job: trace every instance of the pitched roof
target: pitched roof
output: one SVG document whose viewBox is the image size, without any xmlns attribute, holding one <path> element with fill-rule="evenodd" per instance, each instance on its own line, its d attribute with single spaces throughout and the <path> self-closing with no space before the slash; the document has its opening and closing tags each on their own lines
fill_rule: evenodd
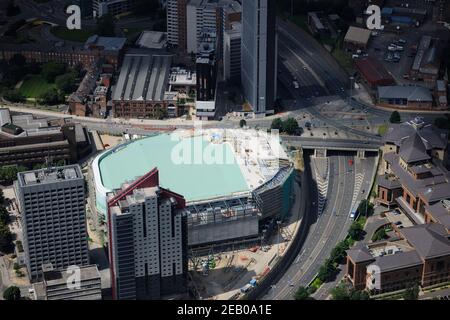
<svg viewBox="0 0 450 320">
<path fill-rule="evenodd" d="M 418 253 L 414 250 L 410 251 L 404 252 L 399 252 L 394 254 L 377 257 L 375 263 L 380 269 L 381 272 L 384 272 L 397 269 L 402 269 L 406 267 L 410 267 L 423 264 L 423 263 Z"/>
<path fill-rule="evenodd" d="M 400 149 L 399 153 L 401 158 L 408 163 L 418 161 L 427 160 L 431 158 L 427 153 L 427 149 L 421 137 L 416 132 L 412 135 L 403 139 L 400 145 Z"/>
<path fill-rule="evenodd" d="M 399 124 L 391 124 L 387 132 L 383 138 L 384 142 L 388 142 L 393 143 L 399 146 L 404 138 L 412 135 L 415 133 L 419 134 L 428 150 L 434 148 L 438 148 L 443 149 L 447 146 L 447 142 L 448 132 L 441 130 L 439 130 L 430 124 L 426 124 L 422 126 L 417 127 L 411 122 L 407 122 Z"/>
<path fill-rule="evenodd" d="M 429 89 L 424 87 L 418 86 L 378 86 L 378 95 L 379 99 L 406 99 L 409 101 L 431 102 L 433 101 L 431 93 Z"/>
<path fill-rule="evenodd" d="M 422 259 L 427 259 L 440 256 L 450 255 L 450 236 L 443 225 L 435 223 L 429 223 L 401 229 L 400 231 L 408 242 L 414 247 Z"/>
<path fill-rule="evenodd" d="M 347 250 L 347 254 L 353 262 L 357 263 L 375 260 L 375 259 L 370 253 L 368 249 L 365 245 L 359 244 L 355 247 L 355 248 Z"/>
<path fill-rule="evenodd" d="M 368 41 L 371 35 L 371 31 L 367 29 L 350 26 L 345 36 L 344 42 L 354 42 L 363 44 L 367 44 Z"/>
<path fill-rule="evenodd" d="M 391 84 L 395 84 L 395 80 L 393 78 L 386 69 L 379 61 L 374 59 L 370 57 L 360 58 L 355 60 L 355 65 L 359 71 L 364 77 L 366 80 L 372 84 L 387 85 Z"/>
<path fill-rule="evenodd" d="M 450 229 L 450 201 L 448 200 L 442 200 L 432 205 L 428 206 L 425 207 L 426 211 L 427 212 L 439 223 L 443 225 L 448 229 Z"/>
</svg>

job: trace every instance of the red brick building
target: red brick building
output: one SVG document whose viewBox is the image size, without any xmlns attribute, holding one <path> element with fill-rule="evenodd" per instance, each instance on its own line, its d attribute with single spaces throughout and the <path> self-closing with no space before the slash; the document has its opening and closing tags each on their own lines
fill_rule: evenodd
<svg viewBox="0 0 450 320">
<path fill-rule="evenodd" d="M 368 85 L 371 89 L 375 89 L 379 86 L 386 86 L 395 85 L 395 81 L 380 62 L 372 58 L 369 57 L 365 58 L 355 59 L 355 65 L 360 75 Z"/>
</svg>

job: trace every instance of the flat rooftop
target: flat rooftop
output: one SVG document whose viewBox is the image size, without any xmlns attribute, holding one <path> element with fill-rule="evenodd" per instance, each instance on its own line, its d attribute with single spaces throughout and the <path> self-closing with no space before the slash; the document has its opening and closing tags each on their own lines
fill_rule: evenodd
<svg viewBox="0 0 450 320">
<path fill-rule="evenodd" d="M 219 129 L 206 129 L 201 131 L 179 130 L 170 134 L 163 134 L 138 140 L 120 146 L 100 156 L 98 165 L 99 175 L 96 179 L 107 189 L 112 190 L 120 188 L 124 183 L 132 181 L 157 167 L 160 173 L 160 186 L 182 195 L 189 202 L 235 196 L 246 194 L 277 176 L 280 171 L 280 159 L 288 159 L 286 153 L 280 144 L 279 140 L 263 131 L 255 134 L 253 130 L 235 129 L 231 130 Z"/>
<path fill-rule="evenodd" d="M 136 42 L 136 45 L 142 48 L 155 49 L 162 49 L 166 46 L 167 42 L 167 37 L 166 33 L 157 31 L 143 31 Z"/>
<path fill-rule="evenodd" d="M 169 133 L 137 140 L 118 149 L 100 160 L 99 165 L 102 183 L 105 187 L 111 190 L 119 188 L 124 182 L 134 180 L 138 177 L 143 175 L 153 168 L 157 167 L 160 173 L 160 183 L 162 187 L 183 195 L 187 201 L 193 201 L 249 191 L 249 188 L 236 161 L 232 164 L 203 164 L 195 164 L 193 159 L 187 159 L 186 163 L 178 163 L 178 157 L 183 155 L 181 149 L 186 147 L 186 154 L 193 154 L 193 148 L 199 146 L 203 152 L 222 153 L 226 159 L 234 159 L 233 151 L 228 144 L 215 144 L 209 143 L 201 136 L 186 138 L 181 141 L 172 140 Z M 181 154 L 176 153 L 178 148 Z"/>
<path fill-rule="evenodd" d="M 18 181 L 21 186 L 28 186 L 33 185 L 46 184 L 63 181 L 71 180 L 84 179 L 79 165 L 69 165 L 67 166 L 46 168 L 42 169 L 22 172 L 18 174 Z"/>
<path fill-rule="evenodd" d="M 96 35 L 92 35 L 94 36 L 89 37 L 85 43 L 84 49 L 88 49 L 94 47 L 102 48 L 103 50 L 112 51 L 117 51 L 121 50 L 124 46 L 126 42 L 126 38 L 118 37 L 105 37 Z"/>
</svg>

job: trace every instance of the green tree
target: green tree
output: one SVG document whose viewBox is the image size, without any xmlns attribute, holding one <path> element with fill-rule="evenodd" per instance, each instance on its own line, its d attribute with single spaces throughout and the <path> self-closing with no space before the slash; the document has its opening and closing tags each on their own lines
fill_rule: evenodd
<svg viewBox="0 0 450 320">
<path fill-rule="evenodd" d="M 308 289 L 309 288 L 303 287 L 305 286 L 300 286 L 296 292 L 294 296 L 295 300 L 310 300 L 310 293 Z"/>
<path fill-rule="evenodd" d="M 65 94 L 70 93 L 74 91 L 76 82 L 76 76 L 75 72 L 70 72 L 56 77 L 55 80 L 56 87 L 62 92 L 67 93 Z"/>
<path fill-rule="evenodd" d="M 54 105 L 65 102 L 65 97 L 63 93 L 54 88 L 51 88 L 42 94 L 39 98 L 39 103 L 41 104 L 50 105 Z"/>
<path fill-rule="evenodd" d="M 9 214 L 5 207 L 4 206 L 0 206 L 0 225 L 6 225 L 9 221 Z"/>
<path fill-rule="evenodd" d="M 330 257 L 331 260 L 336 263 L 341 263 L 344 259 L 347 256 L 346 251 L 348 248 L 346 242 L 342 241 L 336 245 L 331 252 Z"/>
<path fill-rule="evenodd" d="M 5 252 L 10 251 L 12 247 L 12 235 L 7 225 L 5 224 L 0 224 L 0 251 Z"/>
<path fill-rule="evenodd" d="M 373 205 L 369 200 L 363 199 L 358 206 L 358 213 L 368 217 L 369 215 L 370 217 L 373 213 L 373 209 L 374 207 Z"/>
<path fill-rule="evenodd" d="M 161 120 L 167 117 L 168 115 L 166 110 L 162 108 L 157 108 L 154 115 L 154 118 L 157 119 Z"/>
<path fill-rule="evenodd" d="M 336 267 L 331 259 L 327 259 L 324 263 L 319 269 L 319 271 L 317 276 L 322 282 L 326 282 L 330 281 L 335 274 L 337 270 Z"/>
<path fill-rule="evenodd" d="M 15 103 L 25 102 L 26 100 L 26 99 L 19 91 L 14 89 L 15 90 L 10 90 L 6 91 L 3 95 L 4 98 L 9 101 Z"/>
<path fill-rule="evenodd" d="M 343 283 L 340 283 L 339 285 L 331 289 L 330 292 L 331 296 L 333 300 L 350 300 L 350 296 L 347 284 Z"/>
<path fill-rule="evenodd" d="M 403 299 L 406 300 L 417 300 L 419 296 L 419 293 L 420 289 L 418 284 L 416 284 L 406 289 L 403 293 Z"/>
<path fill-rule="evenodd" d="M 4 167 L 0 167 L 0 181 L 5 181 L 9 182 L 13 181 L 17 179 L 17 173 L 20 172 L 27 170 L 27 168 L 22 166 L 2 166 Z"/>
<path fill-rule="evenodd" d="M 351 239 L 356 240 L 354 241 L 360 240 L 364 233 L 364 232 L 363 228 L 359 222 L 355 221 L 351 225 L 348 233 L 351 238 Z"/>
<path fill-rule="evenodd" d="M 64 73 L 66 69 L 65 65 L 60 63 L 54 62 L 53 61 L 47 63 L 43 65 L 41 73 L 43 77 L 47 82 L 52 83 L 55 81 L 56 77 Z"/>
<path fill-rule="evenodd" d="M 101 36 L 111 36 L 109 37 L 115 36 L 115 26 L 114 17 L 110 14 L 106 14 L 101 17 L 97 18 L 96 25 L 96 30 L 98 35 Z"/>
<path fill-rule="evenodd" d="M 283 122 L 281 118 L 277 118 L 273 120 L 271 125 L 271 129 L 276 130 L 282 131 L 283 127 Z"/>
<path fill-rule="evenodd" d="M 239 124 L 242 129 L 245 125 L 246 127 L 246 120 L 242 119 L 241 119 L 239 123 Z"/>
<path fill-rule="evenodd" d="M 370 298 L 369 294 L 367 291 L 363 290 L 356 290 L 352 289 L 350 292 L 350 300 L 369 300 Z"/>
<path fill-rule="evenodd" d="M 401 121 L 401 117 L 399 112 L 398 111 L 394 111 L 394 113 L 393 111 L 390 117 L 390 122 L 393 123 L 400 123 Z"/>
<path fill-rule="evenodd" d="M 372 236 L 372 241 L 378 241 L 383 240 L 387 238 L 388 238 L 385 228 L 382 228 L 380 229 L 374 233 L 373 238 Z"/>
<path fill-rule="evenodd" d="M 3 294 L 3 298 L 6 300 L 20 300 L 21 298 L 21 294 L 20 289 L 16 286 L 10 286 L 5 290 Z"/>
<path fill-rule="evenodd" d="M 290 117 L 282 123 L 282 131 L 286 132 L 287 134 L 292 135 L 296 133 L 299 128 L 299 126 L 297 120 L 291 117 Z"/>
<path fill-rule="evenodd" d="M 450 117 L 446 116 L 448 117 L 440 117 L 435 119 L 434 124 L 437 128 L 442 129 L 450 129 Z"/>
</svg>

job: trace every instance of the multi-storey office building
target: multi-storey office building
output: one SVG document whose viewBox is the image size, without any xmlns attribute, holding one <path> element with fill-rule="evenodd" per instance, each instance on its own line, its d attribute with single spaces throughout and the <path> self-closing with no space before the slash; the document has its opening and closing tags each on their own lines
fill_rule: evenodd
<svg viewBox="0 0 450 320">
<path fill-rule="evenodd" d="M 217 41 L 217 53 L 216 51 L 217 61 L 221 61 L 223 52 L 224 40 L 224 35 L 225 31 L 230 29 L 232 23 L 241 21 L 241 6 L 239 2 L 235 0 L 191 0 L 187 5 L 186 14 L 187 30 L 189 30 L 187 37 L 187 51 L 190 53 L 197 53 L 203 38 L 204 29 L 212 30 L 216 33 Z"/>
<path fill-rule="evenodd" d="M 252 108 L 255 114 L 263 115 L 273 113 L 273 110 L 276 94 L 277 59 L 276 58 L 277 47 L 276 28 L 276 4 L 275 0 L 262 0 L 258 1 L 243 1 L 242 12 L 242 51 L 241 55 L 242 63 L 241 80 L 245 98 Z"/>
<path fill-rule="evenodd" d="M 70 277 L 74 274 L 72 270 L 54 270 L 52 265 L 43 267 L 43 281 L 33 284 L 33 295 L 35 300 L 102 300 L 101 276 L 96 265 L 83 266 L 79 268 L 79 283 L 75 286 L 68 286 L 68 283 L 73 284 Z"/>
<path fill-rule="evenodd" d="M 217 59 L 216 55 L 217 39 L 216 33 L 214 29 L 204 28 L 202 35 L 202 40 L 199 45 L 196 62 L 196 67 L 197 85 L 196 90 L 197 94 L 196 101 L 197 116 L 206 120 L 215 116 L 215 99 L 217 79 Z"/>
<path fill-rule="evenodd" d="M 27 270 L 31 280 L 37 280 L 42 274 L 42 266 L 50 263 L 57 269 L 64 269 L 72 265 L 83 266 L 89 264 L 88 253 L 85 207 L 85 181 L 79 165 L 49 168 L 18 173 L 18 178 L 15 182 L 15 190 L 19 204 L 19 209 L 22 215 L 23 241 Z"/>
<path fill-rule="evenodd" d="M 131 10 L 136 1 L 134 0 L 92 0 L 92 8 L 95 16 L 100 17 L 104 15 L 109 14 L 113 15 L 113 16 L 122 14 Z"/>
<path fill-rule="evenodd" d="M 450 184 L 449 173 L 441 163 L 446 157 L 446 153 L 448 134 L 435 128 L 431 125 L 424 123 L 422 119 L 418 118 L 410 122 L 391 126 L 384 137 L 383 156 L 381 163 L 384 173 L 377 178 L 377 198 L 378 202 L 387 206 L 393 206 L 397 205 L 416 223 L 425 223 L 426 208 L 442 200 L 450 199 Z"/>
<path fill-rule="evenodd" d="M 175 46 L 184 51 L 187 49 L 187 23 L 186 18 L 187 0 L 167 0 L 166 8 L 167 14 L 167 33 L 168 43 L 173 46 Z"/>
<path fill-rule="evenodd" d="M 186 292 L 187 261 L 187 230 L 186 217 L 183 212 L 185 201 L 182 196 L 159 187 L 158 169 L 154 169 L 129 185 L 124 185 L 122 189 L 110 195 L 108 202 L 108 214 L 110 261 L 113 295 L 114 299 L 159 299 L 161 296 Z"/>
<path fill-rule="evenodd" d="M 240 22 L 232 23 L 230 29 L 225 31 L 224 35 L 223 56 L 223 78 L 226 80 L 236 80 L 240 81 L 241 69 L 241 48 L 242 30 L 242 26 Z"/>
<path fill-rule="evenodd" d="M 67 163 L 72 163 L 77 161 L 78 157 L 83 155 L 90 150 L 90 145 L 88 135 L 85 129 L 79 123 L 67 123 L 62 119 L 56 121 L 40 118 L 35 118 L 31 115 L 22 115 L 10 116 L 9 109 L 0 109 L 0 165 L 21 165 L 30 166 L 47 162 L 57 162 L 63 159 Z"/>
<path fill-rule="evenodd" d="M 347 262 L 346 277 L 353 286 L 359 290 L 366 289 L 376 294 L 405 289 L 415 284 L 419 284 L 423 287 L 427 287 L 448 282 L 450 278 L 450 236 L 446 227 L 437 223 L 428 223 L 395 230 L 397 235 L 390 239 L 379 241 L 364 245 L 359 245 L 347 251 Z"/>
<path fill-rule="evenodd" d="M 0 60 L 8 61 L 18 54 L 23 55 L 28 63 L 34 62 L 39 63 L 54 62 L 63 63 L 72 66 L 80 64 L 84 67 L 88 67 L 95 63 L 99 59 L 104 59 L 105 63 L 111 64 L 115 68 L 120 64 L 124 46 L 127 38 L 105 37 L 94 35 L 87 40 L 83 46 L 64 45 L 52 46 L 53 45 L 44 46 L 33 43 L 17 44 L 4 42 L 0 44 Z"/>
</svg>

